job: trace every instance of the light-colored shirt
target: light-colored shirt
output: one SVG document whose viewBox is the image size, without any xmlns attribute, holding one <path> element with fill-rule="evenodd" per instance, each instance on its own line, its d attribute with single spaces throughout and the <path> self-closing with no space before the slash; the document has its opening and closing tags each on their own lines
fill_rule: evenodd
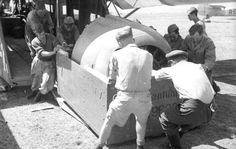
<svg viewBox="0 0 236 149">
<path fill-rule="evenodd" d="M 159 69 L 161 70 L 155 71 L 153 69 L 153 74 L 155 78 L 155 79 L 159 79 L 168 78 L 172 79 L 174 85 L 179 95 L 180 100 L 181 99 L 186 99 L 184 98 L 191 99 L 196 99 L 200 100 L 204 103 L 207 104 L 211 103 L 215 93 L 210 82 L 201 65 L 200 64 L 196 64 L 183 60 L 170 67 Z"/>
<path fill-rule="evenodd" d="M 145 92 L 150 90 L 151 86 L 151 79 L 152 67 L 153 59 L 152 55 L 148 52 L 144 50 L 138 48 L 136 44 L 130 44 L 125 47 L 117 51 L 115 51 L 112 55 L 109 66 L 109 78 L 113 80 L 117 80 L 115 86 L 117 90 L 128 92 Z"/>
</svg>

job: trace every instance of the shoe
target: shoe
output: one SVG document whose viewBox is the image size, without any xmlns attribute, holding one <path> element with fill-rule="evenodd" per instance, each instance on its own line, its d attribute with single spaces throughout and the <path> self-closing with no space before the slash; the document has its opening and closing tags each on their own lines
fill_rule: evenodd
<svg viewBox="0 0 236 149">
<path fill-rule="evenodd" d="M 137 145 L 137 148 L 135 149 L 144 149 L 144 146 L 142 145 Z"/>
<path fill-rule="evenodd" d="M 42 94 L 39 92 L 38 92 L 34 99 L 34 102 L 39 102 L 41 100 Z"/>
<path fill-rule="evenodd" d="M 31 94 L 28 95 L 27 98 L 28 99 L 34 98 L 37 94 L 39 92 L 36 90 L 34 91 L 32 91 Z"/>
</svg>

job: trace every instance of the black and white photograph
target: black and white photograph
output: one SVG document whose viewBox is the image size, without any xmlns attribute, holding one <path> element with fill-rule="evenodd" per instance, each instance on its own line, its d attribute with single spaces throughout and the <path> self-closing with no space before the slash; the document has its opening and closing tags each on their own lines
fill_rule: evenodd
<svg viewBox="0 0 236 149">
<path fill-rule="evenodd" d="M 236 149 L 236 0 L 0 0 L 0 149 Z"/>
</svg>

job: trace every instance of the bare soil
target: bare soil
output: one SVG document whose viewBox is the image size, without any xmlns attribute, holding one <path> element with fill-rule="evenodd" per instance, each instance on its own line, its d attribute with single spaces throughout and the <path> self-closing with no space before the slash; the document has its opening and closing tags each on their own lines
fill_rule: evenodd
<svg viewBox="0 0 236 149">
<path fill-rule="evenodd" d="M 95 147 L 96 137 L 84 124 L 76 120 L 61 109 L 53 98 L 53 97 L 49 95 L 44 98 L 41 102 L 37 103 L 27 99 L 26 97 L 29 92 L 29 87 L 14 88 L 8 92 L 0 92 L 0 149 L 78 149 L 91 149 Z M 213 118 L 208 124 L 201 127 L 184 135 L 181 141 L 184 149 L 194 148 L 195 149 L 229 149 L 227 148 L 236 149 L 236 79 L 236 75 L 229 74 L 236 68 L 236 62 L 234 59 L 229 61 L 223 61 L 217 62 L 215 74 L 217 83 L 221 89 L 220 93 L 216 97 L 216 102 L 218 106 L 217 112 Z M 166 138 L 162 136 L 157 138 L 147 138 L 146 149 L 166 149 Z M 109 147 L 107 148 L 122 149 L 130 149 L 135 148 L 135 142 L 132 141 L 127 143 Z M 49 107 L 49 109 L 39 110 Z"/>
<path fill-rule="evenodd" d="M 51 96 L 45 97 L 41 102 L 36 103 L 31 100 L 27 100 L 26 96 L 29 92 L 29 87 L 23 87 L 19 88 L 14 88 L 8 92 L 0 92 L 0 149 L 91 149 L 95 148 L 96 136 L 83 124 L 72 117 L 62 110 Z M 235 27 L 236 22 L 233 20 L 226 20 L 231 22 L 229 23 L 214 23 L 214 21 L 221 21 L 228 18 L 217 17 L 211 19 L 213 23 L 207 24 L 207 30 L 210 36 L 216 44 L 217 50 L 217 61 L 214 73 L 215 79 L 221 90 L 216 97 L 216 102 L 218 105 L 218 109 L 214 117 L 208 124 L 201 127 L 184 135 L 181 141 L 183 149 L 236 149 L 236 64 Z M 186 18 L 185 14 L 179 17 L 175 15 L 171 16 L 168 14 L 157 14 L 151 15 L 144 14 L 143 19 L 139 19 L 147 25 L 151 24 L 164 34 L 168 25 L 175 23 L 180 26 L 180 32 L 183 37 L 187 34 L 186 26 L 190 26 L 191 22 Z M 148 138 L 145 147 L 148 149 L 166 149 L 166 138 L 163 136 L 156 138 Z M 109 147 L 109 149 L 135 149 L 135 142 L 132 141 L 127 143 Z M 53 109 L 34 111 L 34 110 L 47 107 L 52 105 Z M 154 15 L 159 19 L 153 19 Z"/>
</svg>

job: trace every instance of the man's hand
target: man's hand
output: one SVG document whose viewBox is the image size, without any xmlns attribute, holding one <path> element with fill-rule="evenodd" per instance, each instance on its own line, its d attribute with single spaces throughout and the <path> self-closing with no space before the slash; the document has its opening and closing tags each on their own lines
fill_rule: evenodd
<svg viewBox="0 0 236 149">
<path fill-rule="evenodd" d="M 68 46 L 69 48 L 73 48 L 74 46 L 74 44 L 69 44 Z"/>
<path fill-rule="evenodd" d="M 201 65 L 205 72 L 208 72 L 209 70 L 209 68 L 205 65 L 203 64 Z"/>
</svg>

